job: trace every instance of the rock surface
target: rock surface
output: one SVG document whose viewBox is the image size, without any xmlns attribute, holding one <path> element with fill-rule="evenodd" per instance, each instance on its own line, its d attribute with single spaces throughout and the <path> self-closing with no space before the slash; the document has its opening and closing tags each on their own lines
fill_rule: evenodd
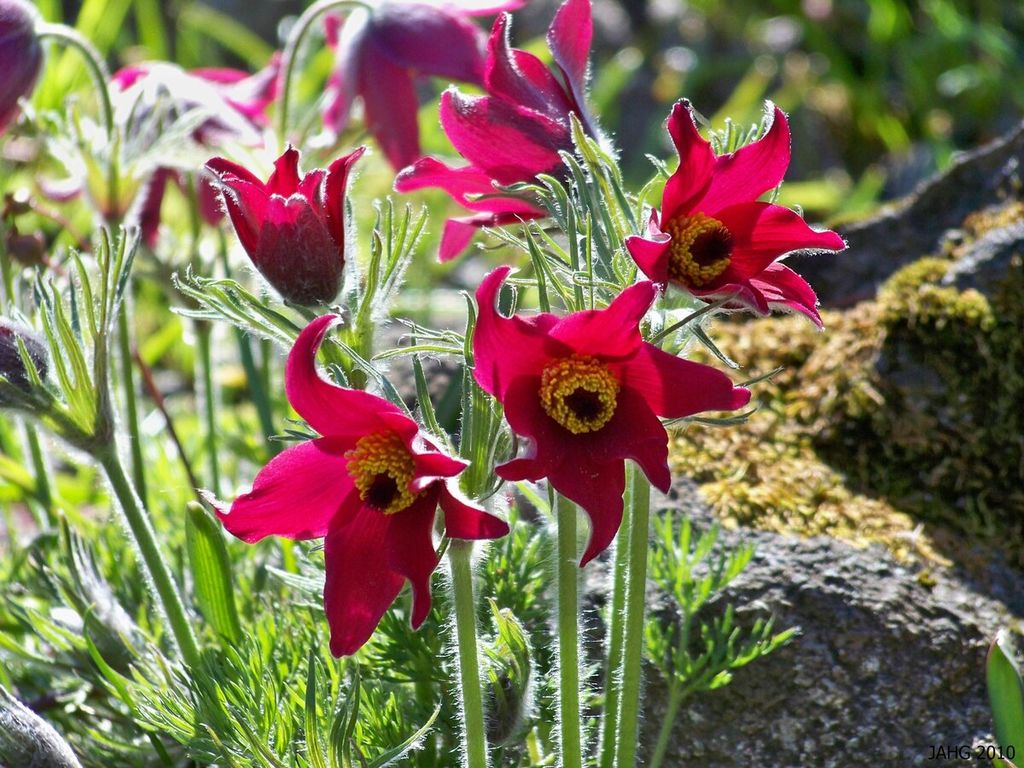
<svg viewBox="0 0 1024 768">
<path fill-rule="evenodd" d="M 961 155 L 948 170 L 924 183 L 909 196 L 885 208 L 882 212 L 863 221 L 837 228 L 849 243 L 849 250 L 835 257 L 823 256 L 793 260 L 791 266 L 810 281 L 824 306 L 843 307 L 873 296 L 878 286 L 896 270 L 921 256 L 937 251 L 947 230 L 959 227 L 964 218 L 971 213 L 1013 197 L 1020 197 L 1024 170 L 1024 124 L 1020 124 L 1006 136 L 978 149 Z"/>
<path fill-rule="evenodd" d="M 725 547 L 743 540 L 753 542 L 757 548 L 751 564 L 716 604 L 720 612 L 727 601 L 735 604 L 740 622 L 774 614 L 779 629 L 798 625 L 803 633 L 789 645 L 739 670 L 730 685 L 687 702 L 676 724 L 666 766 L 713 768 L 720 766 L 815 766 L 821 768 L 862 766 L 979 765 L 974 759 L 929 760 L 933 747 L 970 746 L 990 738 L 991 718 L 986 698 L 984 664 L 988 644 L 999 628 L 1014 620 L 1005 605 L 958 581 L 952 572 L 934 574 L 927 580 L 919 579 L 880 547 L 861 549 L 825 536 L 805 539 L 764 531 L 724 531 L 719 540 Z M 667 504 L 690 516 L 696 527 L 705 527 L 715 518 L 689 483 L 678 484 Z M 644 745 L 653 745 L 665 702 L 664 687 L 655 672 L 648 670 Z M 1015 603 L 1020 603 L 1024 588 L 1012 572 L 1008 576 Z"/>
</svg>

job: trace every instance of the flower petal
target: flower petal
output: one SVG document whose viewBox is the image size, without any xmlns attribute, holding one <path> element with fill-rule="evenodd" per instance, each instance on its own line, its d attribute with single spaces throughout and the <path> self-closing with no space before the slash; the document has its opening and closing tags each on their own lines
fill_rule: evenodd
<svg viewBox="0 0 1024 768">
<path fill-rule="evenodd" d="M 429 612 L 431 604 L 430 577 L 439 562 L 433 541 L 433 534 L 438 498 L 438 490 L 429 490 L 406 508 L 390 516 L 389 527 L 386 537 L 385 550 L 388 568 L 409 580 L 413 595 L 413 605 L 411 624 L 414 629 L 420 626 Z"/>
<path fill-rule="evenodd" d="M 699 133 L 688 101 L 682 100 L 675 104 L 666 124 L 679 156 L 679 166 L 666 183 L 663 195 L 662 221 L 667 222 L 679 215 L 690 213 L 703 197 L 712 182 L 715 160 L 711 145 Z"/>
<path fill-rule="evenodd" d="M 512 268 L 503 265 L 486 276 L 477 290 L 478 317 L 473 339 L 474 363 L 473 375 L 479 385 L 486 391 L 504 401 L 507 390 L 514 380 L 523 376 L 538 375 L 551 356 L 544 329 L 517 316 L 506 317 L 498 313 L 496 303 L 501 287 Z"/>
<path fill-rule="evenodd" d="M 442 263 L 449 261 L 459 256 L 467 249 L 476 233 L 493 218 L 487 214 L 480 214 L 473 216 L 448 219 L 445 223 L 439 247 L 438 260 Z"/>
<path fill-rule="evenodd" d="M 315 361 L 317 350 L 330 327 L 339 320 L 338 316 L 329 314 L 315 319 L 300 333 L 288 357 L 285 378 L 287 397 L 297 413 L 322 435 L 356 437 L 392 428 L 384 419 L 387 415 L 398 415 L 411 422 L 397 406 L 384 399 L 363 391 L 339 387 L 323 379 L 317 370 Z"/>
<path fill-rule="evenodd" d="M 452 538 L 467 540 L 480 540 L 501 538 L 509 533 L 509 527 L 507 523 L 479 506 L 463 498 L 456 488 L 454 483 L 449 483 L 442 486 L 439 501 L 445 516 L 445 530 L 447 535 Z"/>
<path fill-rule="evenodd" d="M 403 194 L 425 188 L 441 188 L 460 204 L 470 210 L 507 214 L 521 214 L 525 219 L 546 216 L 546 212 L 527 201 L 511 197 L 502 197 L 495 186 L 493 177 L 473 166 L 451 167 L 432 157 L 423 157 L 399 173 L 395 182 L 395 190 Z"/>
<path fill-rule="evenodd" d="M 564 90 L 544 63 L 534 55 L 524 51 L 512 48 L 509 38 L 511 16 L 503 14 L 495 20 L 488 42 L 488 55 L 486 65 L 485 78 L 487 93 L 495 97 L 538 111 L 552 118 L 565 120 L 574 107 L 573 102 L 567 98 Z"/>
<path fill-rule="evenodd" d="M 824 327 L 817 309 L 817 297 L 811 286 L 798 274 L 782 263 L 773 263 L 750 281 L 753 286 L 762 292 L 771 307 L 796 311 L 805 315 L 813 321 L 819 328 Z"/>
<path fill-rule="evenodd" d="M 657 289 L 653 282 L 644 281 L 625 288 L 606 309 L 578 311 L 564 317 L 551 330 L 549 336 L 566 344 L 577 354 L 592 355 L 605 359 L 623 357 L 633 354 L 642 343 L 639 327 L 640 321 L 649 309 L 657 294 Z"/>
<path fill-rule="evenodd" d="M 547 34 L 547 42 L 556 63 L 564 75 L 570 87 L 577 105 L 582 108 L 585 102 L 585 89 L 589 55 L 593 30 L 590 0 L 567 0 L 558 8 Z"/>
<path fill-rule="evenodd" d="M 213 175 L 224 201 L 225 207 L 243 246 L 250 256 L 256 252 L 259 237 L 260 223 L 265 217 L 268 205 L 268 196 L 263 183 L 244 167 L 220 157 L 208 160 L 205 166 Z"/>
<path fill-rule="evenodd" d="M 216 507 L 217 515 L 231 534 L 250 544 L 271 535 L 300 540 L 323 537 L 354 487 L 346 468 L 345 452 L 353 447 L 353 440 L 332 437 L 312 440 L 289 448 L 276 456 L 257 474 L 251 491 L 238 497 L 227 511 Z"/>
<path fill-rule="evenodd" d="M 381 618 L 400 592 L 404 582 L 403 577 L 388 566 L 385 550 L 390 522 L 388 517 L 359 503 L 353 515 L 331 526 L 324 543 L 326 571 L 324 591 L 324 606 L 330 629 L 330 650 L 335 657 L 354 654 L 371 637 Z"/>
<path fill-rule="evenodd" d="M 716 158 L 712 182 L 699 206 L 702 211 L 712 212 L 737 203 L 753 201 L 763 193 L 776 187 L 782 182 L 790 161 L 790 131 L 785 114 L 777 107 L 768 102 L 765 106 L 772 109 L 773 120 L 766 134 L 758 140 L 734 152 Z"/>
<path fill-rule="evenodd" d="M 507 11 L 517 10 L 526 4 L 526 0 L 457 0 L 454 4 L 461 13 L 472 16 L 487 16 Z M 452 7 L 452 0 L 415 0 L 419 3 L 430 6 Z"/>
<path fill-rule="evenodd" d="M 325 22 L 328 44 L 335 49 L 335 63 L 326 87 L 327 98 L 322 116 L 325 127 L 336 135 L 344 131 L 348 123 L 352 106 L 358 92 L 362 64 L 361 55 L 364 35 L 368 25 L 368 14 L 354 10 L 344 21 L 334 14 L 325 15 Z"/>
<path fill-rule="evenodd" d="M 597 432 L 573 437 L 573 441 L 579 446 L 574 453 L 587 455 L 593 462 L 602 464 L 617 460 L 632 459 L 641 467 L 651 482 L 665 493 L 672 483 L 668 463 L 668 437 L 667 432 L 642 394 L 629 384 L 620 388 L 614 415 L 607 425 Z"/>
<path fill-rule="evenodd" d="M 365 151 L 366 147 L 360 147 L 352 152 L 332 162 L 328 168 L 326 182 L 323 188 L 323 209 L 329 230 L 340 247 L 344 249 L 345 240 L 344 225 L 345 221 L 344 208 L 344 202 L 347 184 L 354 164 L 361 158 Z"/>
<path fill-rule="evenodd" d="M 269 194 L 276 194 L 286 198 L 297 192 L 301 178 L 299 173 L 298 166 L 300 155 L 299 151 L 289 144 L 284 152 L 274 163 L 275 169 L 270 176 L 265 186 Z"/>
<path fill-rule="evenodd" d="M 722 280 L 739 282 L 757 275 L 782 255 L 797 250 L 816 249 L 837 251 L 845 248 L 845 243 L 839 235 L 830 230 L 814 231 L 799 214 L 782 206 L 760 202 L 734 204 L 715 213 L 715 217 L 724 224 L 732 236 L 733 250 L 729 267 L 723 275 Z"/>
<path fill-rule="evenodd" d="M 622 384 L 638 392 L 657 415 L 666 418 L 681 418 L 705 411 L 735 410 L 747 404 L 750 398 L 749 390 L 736 386 L 726 374 L 710 366 L 682 359 L 645 342 L 636 355 L 621 367 Z"/>
<path fill-rule="evenodd" d="M 582 455 L 564 462 L 548 476 L 549 482 L 561 494 L 580 506 L 589 517 L 591 530 L 587 546 L 580 562 L 580 567 L 584 566 L 609 546 L 621 524 L 623 509 L 623 495 L 625 487 L 624 464 L 622 460 L 598 463 Z"/>
<path fill-rule="evenodd" d="M 482 85 L 484 78 L 484 35 L 478 27 L 462 15 L 456 6 L 434 7 L 416 2 L 385 2 L 374 8 L 367 33 L 375 43 L 397 66 L 421 74 Z"/>
<path fill-rule="evenodd" d="M 410 484 L 410 489 L 415 493 L 419 492 L 438 480 L 455 477 L 463 471 L 468 465 L 466 461 L 449 456 L 442 452 L 435 450 L 420 452 L 414 448 L 413 452 L 414 466 L 414 478 Z"/>
<path fill-rule="evenodd" d="M 452 87 L 442 95 L 440 107 L 441 124 L 448 138 L 461 155 L 498 182 L 505 185 L 530 180 L 540 173 L 553 172 L 562 166 L 559 150 L 572 150 L 568 126 L 536 111 L 501 100 L 485 96 L 464 96 Z"/>
<path fill-rule="evenodd" d="M 374 136 L 393 168 L 398 170 L 414 162 L 420 155 L 418 120 L 419 103 L 410 71 L 394 62 L 381 47 L 377 38 L 368 36 L 363 43 L 361 64 L 359 70 L 359 93 L 364 101 L 366 129 Z"/>
</svg>

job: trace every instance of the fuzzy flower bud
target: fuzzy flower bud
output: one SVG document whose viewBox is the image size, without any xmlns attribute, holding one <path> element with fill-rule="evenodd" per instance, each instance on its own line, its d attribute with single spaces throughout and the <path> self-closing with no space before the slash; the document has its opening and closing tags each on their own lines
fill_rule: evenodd
<svg viewBox="0 0 1024 768">
<path fill-rule="evenodd" d="M 0 318 L 0 375 L 12 384 L 23 390 L 30 388 L 30 378 L 19 350 L 18 338 L 22 341 L 40 377 L 45 378 L 48 368 L 48 355 L 44 341 L 33 331 L 25 327 Z M 0 399 L 0 405 L 4 404 Z"/>
<path fill-rule="evenodd" d="M 352 166 L 364 152 L 361 148 L 335 161 L 326 170 L 318 169 L 299 175 L 299 152 L 290 146 L 276 162 L 274 171 L 265 183 L 243 167 L 223 158 L 213 158 L 205 166 L 212 173 L 223 196 L 226 209 L 242 244 L 256 268 L 285 299 L 298 304 L 311 305 L 332 302 L 341 288 L 345 256 L 344 202 L 346 184 Z"/>
<path fill-rule="evenodd" d="M 3 74 L 0 78 L 0 133 L 17 114 L 19 99 L 31 94 L 42 67 L 43 53 L 35 28 L 37 13 L 31 4 L 22 0 L 0 0 L 0 70 Z"/>
</svg>

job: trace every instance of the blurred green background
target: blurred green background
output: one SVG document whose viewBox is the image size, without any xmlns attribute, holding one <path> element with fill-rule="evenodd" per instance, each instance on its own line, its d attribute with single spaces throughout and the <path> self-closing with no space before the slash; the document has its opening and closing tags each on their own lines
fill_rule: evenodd
<svg viewBox="0 0 1024 768">
<path fill-rule="evenodd" d="M 913 3 L 896 0 L 694 0 L 595 0 L 593 107 L 620 148 L 626 172 L 637 182 L 651 174 L 645 153 L 666 156 L 670 151 L 661 124 L 673 100 L 688 96 L 702 114 L 719 124 L 727 115 L 743 123 L 758 119 L 763 98 L 775 99 L 791 116 L 794 132 L 794 161 L 782 202 L 798 203 L 815 219 L 849 219 L 871 210 L 878 202 L 902 195 L 921 179 L 946 166 L 955 152 L 990 140 L 1013 125 L 1024 113 L 1024 3 L 998 0 L 923 0 Z M 73 21 L 108 57 L 112 68 L 136 60 L 170 58 L 188 67 L 224 64 L 253 68 L 263 65 L 304 3 L 293 0 L 209 0 L 205 2 L 144 0 L 37 1 L 47 19 Z M 515 43 L 543 52 L 542 35 L 556 4 L 553 0 L 533 0 L 515 16 Z M 70 81 L 85 78 L 74 52 L 68 52 L 52 60 L 36 102 L 45 107 L 59 104 Z M 424 86 L 424 149 L 445 154 L 448 148 L 426 97 L 444 87 L 443 82 Z M 313 55 L 300 91 L 312 104 L 332 64 L 329 50 Z"/>
</svg>

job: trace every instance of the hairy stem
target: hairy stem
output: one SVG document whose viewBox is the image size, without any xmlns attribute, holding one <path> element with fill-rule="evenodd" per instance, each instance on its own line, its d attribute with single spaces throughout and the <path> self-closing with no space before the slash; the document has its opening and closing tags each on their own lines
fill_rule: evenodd
<svg viewBox="0 0 1024 768">
<path fill-rule="evenodd" d="M 654 752 L 649 768 L 660 768 L 668 748 L 672 729 L 684 697 L 682 688 L 674 677 L 670 684 L 667 708 L 664 714 Z"/>
<path fill-rule="evenodd" d="M 278 104 L 278 136 L 283 150 L 287 140 L 293 76 L 301 44 L 317 19 L 328 10 L 339 7 L 358 8 L 370 8 L 368 4 L 355 0 L 320 0 L 305 10 L 293 25 L 283 52 L 281 68 L 282 75 L 281 84 L 281 94 Z"/>
<path fill-rule="evenodd" d="M 200 651 L 191 625 L 188 620 L 182 599 L 167 564 L 159 551 L 155 532 L 135 490 L 125 473 L 115 445 L 111 444 L 97 454 L 117 498 L 151 581 L 154 590 L 168 622 L 173 636 L 185 662 L 191 669 L 197 669 L 200 662 Z"/>
<path fill-rule="evenodd" d="M 631 522 L 626 600 L 620 711 L 617 733 L 615 768 L 635 768 L 638 739 L 642 661 L 644 646 L 644 621 L 645 617 L 650 493 L 650 486 L 643 472 L 636 470 L 632 473 L 630 514 Z"/>
<path fill-rule="evenodd" d="M 148 497 L 145 474 L 145 468 L 139 424 L 138 409 L 127 305 L 122 303 L 118 317 L 118 334 L 124 402 L 132 463 L 132 476 L 135 487 L 144 503 Z"/>
<path fill-rule="evenodd" d="M 612 591 L 609 611 L 604 706 L 602 716 L 599 763 L 600 768 L 612 768 L 616 749 L 622 674 L 625 624 L 624 612 L 631 529 L 631 515 L 625 515 L 616 538 L 612 575 Z M 630 463 L 627 467 L 627 485 L 625 503 L 627 508 L 631 506 L 633 474 L 637 469 Z"/>
<path fill-rule="evenodd" d="M 555 500 L 558 545 L 557 568 L 558 594 L 559 705 L 559 737 L 562 768 L 581 768 L 582 763 L 579 661 L 578 555 L 577 550 L 577 510 L 575 504 L 558 493 Z"/>
<path fill-rule="evenodd" d="M 197 346 L 197 384 L 201 389 L 202 404 L 205 430 L 204 445 L 207 456 L 208 472 L 207 480 L 214 495 L 219 496 L 221 487 L 217 448 L 216 393 L 213 382 L 211 342 L 212 330 L 211 324 L 204 320 L 196 320 L 195 327 Z"/>
<path fill-rule="evenodd" d="M 466 768 L 487 768 L 487 748 L 477 635 L 476 608 L 471 561 L 472 542 L 452 540 L 449 549 L 453 598 L 455 609 L 457 649 L 459 661 L 459 686 L 463 713 L 465 764 Z"/>
</svg>

